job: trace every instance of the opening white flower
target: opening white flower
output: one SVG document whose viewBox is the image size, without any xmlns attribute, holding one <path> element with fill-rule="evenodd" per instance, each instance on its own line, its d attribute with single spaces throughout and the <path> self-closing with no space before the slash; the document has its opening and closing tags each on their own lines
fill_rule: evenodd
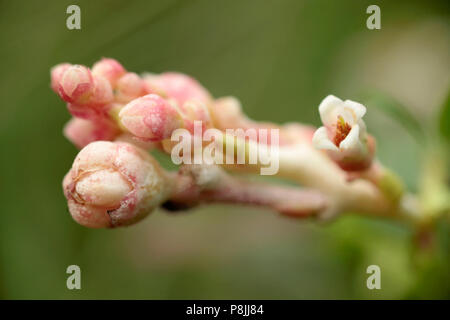
<svg viewBox="0 0 450 320">
<path fill-rule="evenodd" d="M 323 126 L 316 130 L 313 137 L 313 144 L 316 148 L 326 150 L 329 154 L 343 169 L 354 170 L 360 170 L 369 165 L 372 157 L 372 153 L 368 144 L 368 137 L 365 124 L 362 118 L 366 112 L 366 107 L 359 103 L 349 100 L 344 101 L 330 94 L 323 100 L 319 106 L 319 111 Z"/>
</svg>

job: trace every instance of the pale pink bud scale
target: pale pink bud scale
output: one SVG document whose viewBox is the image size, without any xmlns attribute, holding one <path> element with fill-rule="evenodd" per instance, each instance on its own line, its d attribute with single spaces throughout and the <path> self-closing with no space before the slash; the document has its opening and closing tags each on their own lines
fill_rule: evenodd
<svg viewBox="0 0 450 320">
<path fill-rule="evenodd" d="M 59 84 L 64 73 L 71 65 L 72 64 L 67 63 L 63 63 L 55 66 L 51 69 L 51 87 L 54 92 L 58 93 Z"/>
<path fill-rule="evenodd" d="M 65 126 L 63 132 L 65 137 L 80 149 L 92 142 L 100 140 L 112 140 L 118 135 L 119 131 L 115 123 L 102 119 L 98 119 L 95 121 L 78 118 L 72 118 Z"/>
<path fill-rule="evenodd" d="M 130 72 L 120 77 L 116 84 L 116 92 L 115 97 L 118 102 L 123 103 L 127 103 L 134 99 L 144 95 L 146 93 L 144 81 L 135 73 Z"/>
<path fill-rule="evenodd" d="M 77 65 L 73 65 L 66 69 L 62 75 L 58 88 L 58 92 L 62 99 L 68 102 L 77 102 L 77 103 L 85 101 L 89 96 L 93 90 L 94 82 L 91 73 L 89 69 L 83 66 Z"/>
<path fill-rule="evenodd" d="M 131 191 L 131 187 L 127 180 L 125 180 L 119 172 L 108 170 L 99 170 L 85 176 L 80 179 L 76 185 L 75 191 L 82 200 L 96 206 L 114 207 L 120 205 L 120 201 Z"/>
<path fill-rule="evenodd" d="M 184 128 L 188 130 L 192 133 L 194 132 L 194 121 L 200 121 L 202 125 L 202 131 L 212 126 L 212 122 L 209 111 L 205 104 L 197 100 L 189 100 L 182 105 L 181 109 L 183 113 L 182 115 L 184 119 Z"/>
<path fill-rule="evenodd" d="M 103 58 L 97 62 L 93 65 L 92 70 L 93 74 L 102 76 L 109 81 L 112 86 L 114 86 L 117 80 L 124 75 L 126 71 L 124 68 L 117 60 L 109 58 Z"/>
<path fill-rule="evenodd" d="M 148 87 L 153 91 L 161 94 L 165 97 L 175 99 L 179 105 L 183 105 L 187 100 L 196 100 L 205 104 L 210 104 L 212 100 L 210 93 L 195 79 L 185 74 L 173 72 L 167 72 L 159 75 L 150 75 L 145 78 Z"/>
<path fill-rule="evenodd" d="M 109 103 L 113 101 L 113 93 L 111 85 L 105 77 L 95 75 L 93 76 L 94 82 L 94 87 L 92 95 L 89 102 L 93 105 L 97 105 L 102 106 Z"/>
<path fill-rule="evenodd" d="M 166 100 L 155 94 L 150 94 L 143 97 L 133 100 L 120 111 L 119 116 L 121 123 L 126 129 L 139 138 L 156 141 L 169 138 L 175 129 L 182 127 L 183 123 L 181 115 L 176 107 L 166 101 Z"/>
</svg>

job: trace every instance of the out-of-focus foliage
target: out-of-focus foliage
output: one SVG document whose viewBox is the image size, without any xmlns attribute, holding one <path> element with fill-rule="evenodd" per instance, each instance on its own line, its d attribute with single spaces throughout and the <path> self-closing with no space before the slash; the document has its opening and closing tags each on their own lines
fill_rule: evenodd
<svg viewBox="0 0 450 320">
<path fill-rule="evenodd" d="M 450 92 L 449 92 L 442 106 L 439 116 L 439 126 L 440 132 L 442 135 L 446 143 L 450 144 Z"/>
<path fill-rule="evenodd" d="M 407 108 L 391 97 L 387 96 L 380 92 L 376 92 L 372 91 L 372 92 L 365 93 L 361 101 L 366 107 L 371 108 L 378 108 L 384 113 L 396 121 L 413 137 L 420 143 L 424 143 L 424 138 L 423 126 L 419 120 L 415 118 Z"/>
<path fill-rule="evenodd" d="M 436 106 L 443 101 L 449 88 L 449 1 L 380 1 L 382 30 L 366 29 L 366 8 L 373 2 L 356 0 L 332 1 L 285 0 L 281 1 L 238 0 L 224 1 L 197 0 L 193 1 L 75 1 L 81 8 L 82 30 L 66 29 L 66 7 L 74 1 L 0 1 L 1 76 L 0 81 L 0 147 L 0 298 L 385 298 L 449 298 L 448 224 L 441 220 L 434 252 L 416 254 L 412 246 L 413 230 L 396 223 L 348 216 L 327 225 L 281 218 L 267 211 L 231 206 L 211 206 L 176 215 L 158 211 L 136 226 L 118 230 L 88 230 L 73 222 L 66 208 L 61 182 L 78 151 L 62 136 L 62 126 L 70 117 L 63 104 L 49 88 L 49 70 L 55 63 L 66 62 L 90 65 L 103 56 L 116 58 L 134 72 L 175 70 L 190 74 L 199 79 L 215 96 L 234 95 L 241 99 L 246 112 L 253 118 L 278 122 L 297 121 L 319 124 L 317 105 L 330 92 L 344 99 L 356 99 L 363 90 L 381 89 L 407 107 L 413 116 L 427 123 L 429 114 L 437 114 Z M 403 177 L 411 190 L 417 190 L 423 149 L 395 119 L 369 106 L 367 122 L 370 131 L 378 138 L 378 157 Z M 82 290 L 70 292 L 66 287 L 66 267 L 72 264 L 80 265 L 82 272 Z M 381 266 L 381 290 L 367 290 L 366 285 L 366 267 L 372 264 Z M 442 130 L 448 132 L 448 120 L 442 120 Z"/>
</svg>

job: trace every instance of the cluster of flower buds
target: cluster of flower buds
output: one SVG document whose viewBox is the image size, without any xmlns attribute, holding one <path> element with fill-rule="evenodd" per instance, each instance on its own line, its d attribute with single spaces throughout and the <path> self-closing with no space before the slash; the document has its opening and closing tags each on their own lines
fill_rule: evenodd
<svg viewBox="0 0 450 320">
<path fill-rule="evenodd" d="M 92 69 L 80 65 L 60 64 L 51 69 L 51 87 L 66 104 L 73 117 L 64 128 L 64 135 L 81 150 L 64 180 L 63 187 L 72 217 L 86 227 L 115 227 L 135 223 L 159 206 L 173 210 L 190 207 L 202 203 L 219 202 L 249 204 L 267 207 L 288 216 L 303 217 L 333 211 L 355 210 L 382 215 L 396 209 L 382 194 L 392 192 L 393 180 L 379 163 L 374 161 L 375 141 L 367 132 L 362 118 L 366 112 L 364 105 L 348 100 L 344 101 L 330 95 L 318 106 L 323 126 L 316 130 L 312 127 L 297 123 L 282 125 L 254 121 L 245 116 L 238 100 L 232 97 L 216 99 L 195 79 L 180 73 L 145 74 L 141 76 L 127 71 L 117 60 L 105 58 L 93 65 Z M 266 129 L 279 131 L 279 141 L 261 141 L 260 136 L 244 137 L 246 152 L 261 144 L 275 146 L 280 157 L 280 176 L 290 178 L 311 189 L 304 189 L 252 182 L 230 176 L 215 164 L 185 165 L 177 172 L 164 171 L 146 151 L 156 147 L 167 153 L 171 150 L 171 137 L 176 129 L 185 129 L 192 135 L 196 135 L 195 127 L 199 122 L 203 129 L 212 128 L 224 134 L 218 139 L 227 144 L 234 144 L 225 132 L 229 129 Z M 255 166 L 239 165 L 226 165 L 231 170 L 252 172 Z M 359 184 L 352 183 L 350 179 L 359 179 Z"/>
<path fill-rule="evenodd" d="M 51 87 L 67 104 L 68 111 L 75 117 L 66 126 L 64 133 L 68 139 L 80 148 L 91 142 L 99 140 L 112 140 L 121 133 L 127 132 L 143 140 L 160 141 L 168 138 L 173 130 L 181 127 L 193 131 L 193 120 L 201 120 L 205 126 L 209 126 L 211 122 L 208 107 L 212 102 L 212 96 L 196 80 L 184 74 L 171 72 L 154 75 L 148 75 L 140 76 L 135 73 L 126 71 L 120 63 L 113 59 L 104 58 L 94 64 L 91 70 L 84 66 L 65 63 L 55 66 L 51 71 Z"/>
</svg>

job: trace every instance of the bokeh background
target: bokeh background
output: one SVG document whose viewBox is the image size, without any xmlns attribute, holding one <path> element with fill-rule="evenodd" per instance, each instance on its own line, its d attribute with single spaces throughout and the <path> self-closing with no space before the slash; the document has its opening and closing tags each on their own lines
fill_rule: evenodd
<svg viewBox="0 0 450 320">
<path fill-rule="evenodd" d="M 61 186 L 62 177 L 69 169 L 77 151 L 62 135 L 62 127 L 70 117 L 64 105 L 49 88 L 49 70 L 54 64 L 66 62 L 90 65 L 103 56 L 116 58 L 129 70 L 137 72 L 175 70 L 193 75 L 216 96 L 234 95 L 240 98 L 247 113 L 253 118 L 278 122 L 299 121 L 319 125 L 317 105 L 327 94 L 365 102 L 369 109 L 366 123 L 379 142 L 379 158 L 402 176 L 412 191 L 418 190 L 424 155 L 423 135 L 433 131 L 449 87 L 450 53 L 449 1 L 370 1 L 356 0 L 334 1 L 251 1 L 247 0 L 213 1 L 207 0 L 185 1 L 21 1 L 1 0 L 0 5 L 0 151 L 0 299 L 79 299 L 83 298 L 168 299 L 270 298 L 281 299 L 450 298 L 448 223 L 438 224 L 437 247 L 424 254 L 412 246 L 413 230 L 396 223 L 347 215 L 327 224 L 282 218 L 268 211 L 232 206 L 208 206 L 173 216 L 159 209 L 137 226 L 114 230 L 90 230 L 75 224 L 68 213 Z M 80 265 L 82 272 L 82 289 L 71 291 L 66 288 L 66 267 L 72 264 Z M 381 290 L 367 290 L 366 285 L 366 267 L 372 264 L 381 266 Z M 81 6 L 81 30 L 67 30 L 66 9 L 71 3 Z M 381 30 L 368 30 L 366 9 L 372 3 L 381 7 Z M 449 128 L 449 118 L 441 119 L 441 128 Z"/>
</svg>

